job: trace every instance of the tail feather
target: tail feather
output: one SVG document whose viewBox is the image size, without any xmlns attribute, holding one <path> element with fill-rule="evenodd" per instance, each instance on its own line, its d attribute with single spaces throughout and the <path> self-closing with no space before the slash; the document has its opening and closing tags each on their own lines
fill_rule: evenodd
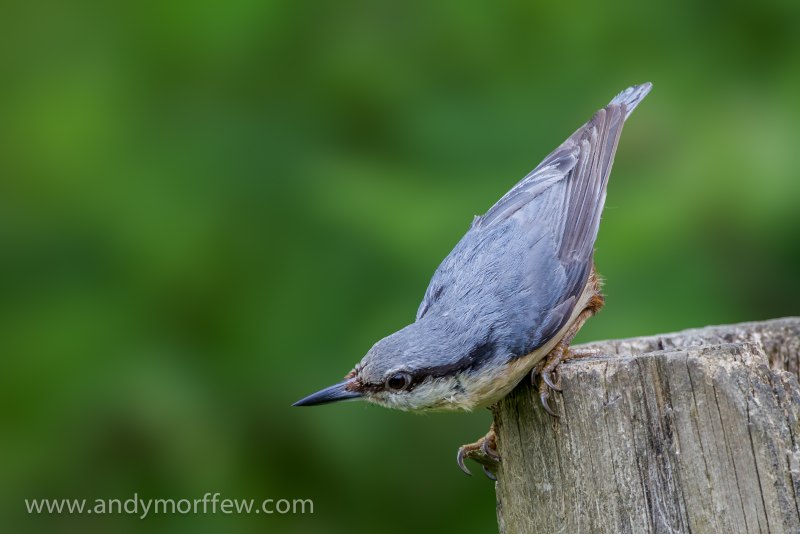
<svg viewBox="0 0 800 534">
<path fill-rule="evenodd" d="M 625 119 L 627 119 L 633 111 L 649 92 L 652 88 L 652 83 L 648 82 L 642 84 L 629 87 L 621 92 L 613 98 L 609 105 L 622 105 L 626 108 Z"/>
</svg>

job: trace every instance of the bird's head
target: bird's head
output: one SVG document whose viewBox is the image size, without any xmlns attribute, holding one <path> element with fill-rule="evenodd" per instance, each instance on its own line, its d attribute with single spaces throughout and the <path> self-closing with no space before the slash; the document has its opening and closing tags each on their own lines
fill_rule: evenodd
<svg viewBox="0 0 800 534">
<path fill-rule="evenodd" d="M 489 376 L 483 372 L 495 354 L 495 345 L 489 342 L 468 342 L 469 336 L 458 335 L 441 324 L 434 325 L 417 322 L 377 342 L 351 372 L 346 375 L 344 380 L 296 402 L 293 406 L 309 406 L 351 399 L 361 399 L 390 408 L 415 411 L 428 410 L 472 410 L 485 399 L 478 397 L 482 378 Z"/>
</svg>

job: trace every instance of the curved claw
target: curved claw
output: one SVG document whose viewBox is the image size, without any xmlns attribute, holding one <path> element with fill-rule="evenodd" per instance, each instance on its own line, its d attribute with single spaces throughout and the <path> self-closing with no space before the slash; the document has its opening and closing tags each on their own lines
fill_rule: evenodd
<svg viewBox="0 0 800 534">
<path fill-rule="evenodd" d="M 472 474 L 466 466 L 464 462 L 466 451 L 464 447 L 459 447 L 457 454 L 457 464 L 462 471 L 467 475 L 471 476 Z"/>
<path fill-rule="evenodd" d="M 545 384 L 553 390 L 560 392 L 562 391 L 561 387 L 555 384 L 553 380 L 551 371 L 545 370 L 541 372 L 541 377 Z"/>
<path fill-rule="evenodd" d="M 560 418 L 560 415 L 554 412 L 550 406 L 548 401 L 549 397 L 549 392 L 545 391 L 540 392 L 540 397 L 541 403 L 546 412 L 555 418 Z"/>
<path fill-rule="evenodd" d="M 493 481 L 497 481 L 497 478 L 494 473 L 491 472 L 487 467 L 482 465 L 482 467 L 483 471 L 487 478 L 488 478 Z"/>
<path fill-rule="evenodd" d="M 495 449 L 489 447 L 489 439 L 484 439 L 481 444 L 481 451 L 488 457 L 497 462 L 500 462 L 500 457 Z"/>
</svg>

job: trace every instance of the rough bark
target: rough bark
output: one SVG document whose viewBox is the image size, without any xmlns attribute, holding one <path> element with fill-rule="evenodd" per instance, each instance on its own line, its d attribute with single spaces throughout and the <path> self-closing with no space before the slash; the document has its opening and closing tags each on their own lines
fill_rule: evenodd
<svg viewBox="0 0 800 534">
<path fill-rule="evenodd" d="M 563 394 L 556 394 L 554 405 L 562 417 L 554 420 L 542 410 L 536 391 L 524 383 L 494 408 L 498 450 L 503 460 L 497 468 L 497 513 L 501 533 L 557 532 L 574 533 L 800 533 L 800 385 L 800 319 L 792 318 L 764 322 L 705 328 L 650 337 L 594 343 L 574 348 L 595 353 L 563 363 L 558 370 Z"/>
</svg>

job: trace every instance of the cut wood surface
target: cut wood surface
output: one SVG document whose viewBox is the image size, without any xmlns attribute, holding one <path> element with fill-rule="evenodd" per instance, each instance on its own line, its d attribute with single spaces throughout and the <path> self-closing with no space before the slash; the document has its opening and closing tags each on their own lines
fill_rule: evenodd
<svg viewBox="0 0 800 534">
<path fill-rule="evenodd" d="M 562 416 L 556 420 L 543 411 L 535 389 L 524 383 L 494 408 L 498 450 L 503 460 L 497 468 L 497 515 L 501 533 L 510 533 L 800 533 L 800 513 L 797 495 L 800 490 L 800 389 L 797 376 L 800 365 L 800 318 L 705 328 L 655 336 L 595 343 L 574 347 L 579 352 L 593 351 L 592 355 L 564 362 L 558 370 L 563 393 L 555 395 L 553 405 Z"/>
</svg>

